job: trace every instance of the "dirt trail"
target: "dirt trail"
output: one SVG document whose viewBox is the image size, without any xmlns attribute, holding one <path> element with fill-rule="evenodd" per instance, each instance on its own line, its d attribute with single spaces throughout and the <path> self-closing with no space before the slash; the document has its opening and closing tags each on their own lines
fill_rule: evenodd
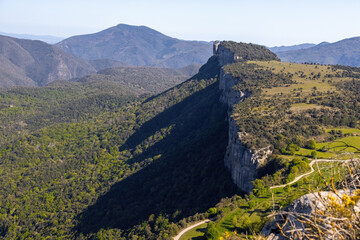
<svg viewBox="0 0 360 240">
<path fill-rule="evenodd" d="M 179 240 L 182 235 L 186 232 L 202 224 L 207 223 L 213 220 L 214 219 L 206 219 L 202 221 L 194 224 L 188 227 L 181 231 L 178 235 L 173 238 L 175 240 Z"/>
<path fill-rule="evenodd" d="M 301 175 L 297 177 L 292 181 L 288 183 L 280 185 L 271 186 L 270 189 L 278 188 L 283 187 L 294 184 L 295 183 L 302 178 L 309 175 L 313 173 L 314 171 L 313 165 L 316 163 L 321 162 L 344 162 L 355 161 L 359 161 L 360 159 L 344 160 L 340 160 L 322 159 L 316 159 L 318 160 L 314 160 L 309 164 L 311 168 L 311 171 L 307 173 Z"/>
<path fill-rule="evenodd" d="M 294 184 L 302 178 L 311 174 L 315 171 L 313 167 L 313 166 L 315 163 L 324 162 L 342 162 L 359 161 L 360 159 L 344 160 L 340 160 L 322 159 L 318 159 L 311 161 L 309 165 L 311 169 L 311 171 L 307 173 L 305 173 L 297 177 L 292 181 L 288 183 L 280 185 L 276 185 L 269 188 L 271 189 L 283 187 Z M 173 238 L 175 240 L 179 240 L 182 235 L 188 231 L 204 223 L 207 223 L 212 221 L 215 219 L 207 219 L 200 222 L 198 222 L 188 227 L 181 231 L 178 235 Z"/>
</svg>

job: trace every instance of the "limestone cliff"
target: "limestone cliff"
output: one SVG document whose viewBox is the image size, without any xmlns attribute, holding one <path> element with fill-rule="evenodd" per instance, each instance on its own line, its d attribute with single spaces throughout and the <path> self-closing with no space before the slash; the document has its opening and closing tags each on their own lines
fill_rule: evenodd
<svg viewBox="0 0 360 240">
<path fill-rule="evenodd" d="M 253 188 L 251 182 L 256 179 L 259 166 L 263 165 L 266 159 L 271 152 L 270 148 L 259 149 L 255 150 L 247 148 L 243 143 L 242 139 L 246 138 L 246 134 L 240 132 L 232 115 L 233 113 L 233 106 L 238 103 L 245 100 L 251 95 L 251 92 L 235 90 L 232 88 L 237 85 L 241 79 L 235 78 L 229 73 L 225 72 L 222 67 L 219 78 L 220 83 L 219 87 L 222 91 L 222 95 L 220 101 L 228 105 L 229 109 L 228 113 L 229 129 L 229 140 L 226 153 L 224 160 L 225 165 L 229 170 L 235 184 L 242 190 L 249 193 Z M 214 45 L 214 54 L 218 56 L 220 67 L 240 61 L 244 58 L 222 44 L 216 42 Z"/>
<path fill-rule="evenodd" d="M 229 140 L 226 153 L 224 160 L 225 165 L 229 170 L 231 174 L 233 180 L 236 185 L 242 190 L 246 192 L 250 192 L 253 187 L 251 182 L 256 179 L 257 175 L 257 170 L 260 166 L 264 164 L 266 159 L 269 154 L 271 154 L 271 150 L 268 148 L 253 150 L 248 148 L 242 143 L 242 139 L 246 137 L 246 135 L 241 134 L 238 130 L 236 123 L 233 117 L 229 116 Z"/>
</svg>

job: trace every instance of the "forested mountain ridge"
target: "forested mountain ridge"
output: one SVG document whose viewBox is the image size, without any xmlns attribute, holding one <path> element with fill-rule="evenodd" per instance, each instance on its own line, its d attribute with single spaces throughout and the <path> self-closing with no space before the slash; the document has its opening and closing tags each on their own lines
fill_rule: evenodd
<svg viewBox="0 0 360 240">
<path fill-rule="evenodd" d="M 148 96 L 140 80 L 132 80 L 128 96 L 122 90 L 127 80 L 93 80 L 85 79 L 73 82 L 57 81 L 46 87 L 30 89 L 22 88 L 6 91 L 1 96 L 6 102 L 0 109 L 3 119 L 10 118 L 2 131 L 6 136 L 0 146 L 0 228 L 0 236 L 5 239 L 31 238 L 104 239 L 169 239 L 189 222 L 215 215 L 215 221 L 204 230 L 206 239 L 227 238 L 242 232 L 255 235 L 259 233 L 270 212 L 283 206 L 306 191 L 309 187 L 326 188 L 323 178 L 298 183 L 296 191 L 290 185 L 288 190 L 270 191 L 270 186 L 286 183 L 309 168 L 308 158 L 315 156 L 337 157 L 326 148 L 335 138 L 345 142 L 358 139 L 359 135 L 344 135 L 340 129 L 348 128 L 350 133 L 356 133 L 360 111 L 358 102 L 360 69 L 337 66 L 306 65 L 280 62 L 277 56 L 262 46 L 226 41 L 218 44 L 215 53 L 194 77 L 157 95 Z M 256 166 L 258 179 L 251 183 L 253 190 L 246 195 L 234 184 L 231 175 L 224 165 L 224 159 L 238 155 L 232 153 L 229 146 L 239 144 L 243 150 L 234 160 L 241 162 L 242 154 L 266 147 L 271 151 L 261 166 Z M 19 129 L 7 130 L 19 119 L 30 119 L 42 114 L 46 117 L 31 121 L 17 122 Z M 102 74 L 111 76 L 113 70 L 105 70 Z M 342 176 L 334 177 L 335 185 Z M 57 105 L 54 112 L 48 110 Z M 20 102 L 27 102 L 24 107 Z"/>
<path fill-rule="evenodd" d="M 79 118 L 73 122 L 64 121 L 23 133 L 11 131 L 0 147 L 0 172 L 1 190 L 0 229 L 0 235 L 5 239 L 37 237 L 96 238 L 108 238 L 129 239 L 136 236 L 146 239 L 168 238 L 170 234 L 175 234 L 179 226 L 175 222 L 199 212 L 203 212 L 216 203 L 223 197 L 233 195 L 237 191 L 223 165 L 227 139 L 226 109 L 218 100 L 220 95 L 216 78 L 219 72 L 218 59 L 214 57 L 191 79 L 157 96 L 118 104 L 113 99 L 103 102 L 109 105 L 99 112 L 88 114 Z M 67 96 L 55 91 L 58 101 Z M 54 82 L 55 86 L 65 84 L 75 84 Z M 82 115 L 82 108 L 78 108 L 78 114 Z M 16 188 L 12 187 L 15 180 Z"/>
<path fill-rule="evenodd" d="M 66 80 L 76 77 L 80 77 L 95 72 L 95 69 L 87 62 L 83 60 L 65 52 L 58 48 L 43 42 L 35 40 L 18 39 L 4 36 L 0 36 L 0 88 L 15 86 L 43 86 L 52 81 L 61 79 Z"/>
<path fill-rule="evenodd" d="M 183 67 L 193 63 L 204 64 L 211 55 L 212 47 L 211 43 L 207 43 L 196 41 L 186 41 L 172 38 L 154 30 L 144 26 L 135 26 L 120 24 L 119 25 L 109 28 L 97 33 L 70 37 L 56 44 L 56 46 L 69 53 L 87 60 L 106 59 L 116 60 L 128 65 L 137 66 L 151 66 L 177 68 Z"/>
</svg>

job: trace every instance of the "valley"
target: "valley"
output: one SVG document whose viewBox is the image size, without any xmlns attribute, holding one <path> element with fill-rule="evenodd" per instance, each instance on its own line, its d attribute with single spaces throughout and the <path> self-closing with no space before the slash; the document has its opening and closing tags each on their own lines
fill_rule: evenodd
<svg viewBox="0 0 360 240">
<path fill-rule="evenodd" d="M 358 176 L 360 152 L 360 69 L 349 66 L 282 62 L 279 58 L 286 50 L 279 52 L 279 57 L 264 46 L 230 41 L 214 42 L 211 57 L 211 44 L 193 41 L 184 41 L 168 37 L 149 28 L 119 25 L 95 34 L 71 37 L 53 46 L 41 42 L 2 37 L 1 57 L 8 65 L 2 65 L 6 71 L 0 71 L 1 86 L 0 95 L 0 239 L 145 239 L 229 239 L 262 239 L 270 234 L 267 230 L 272 219 L 295 200 L 306 194 L 321 191 L 336 192 Z M 60 74 L 48 79 L 44 67 L 68 68 L 69 75 Z M 346 196 L 355 203 L 359 200 L 356 188 Z M 345 198 L 341 198 L 343 209 L 351 210 L 354 204 L 345 204 Z M 133 39 L 127 48 L 123 48 L 127 39 Z M 297 51 L 305 51 L 317 46 L 308 46 Z M 54 63 L 48 59 L 58 59 L 62 64 Z M 8 76 L 22 74 L 17 80 Z M 354 217 L 350 214 L 342 216 L 348 220 Z M 273 230 L 273 234 L 280 236 L 279 229 Z M 66 65 L 62 57 L 72 60 Z M 47 51 L 46 57 L 41 56 L 41 50 Z M 114 35 L 121 39 L 114 43 Z M 351 226 L 355 235 L 358 228 Z"/>
</svg>

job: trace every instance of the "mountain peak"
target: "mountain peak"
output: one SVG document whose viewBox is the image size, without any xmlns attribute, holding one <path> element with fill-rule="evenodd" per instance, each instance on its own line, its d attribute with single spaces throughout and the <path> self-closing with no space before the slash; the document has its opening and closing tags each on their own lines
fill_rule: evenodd
<svg viewBox="0 0 360 240">
<path fill-rule="evenodd" d="M 87 35 L 75 36 L 64 40 L 57 44 L 56 46 L 74 55 L 87 60 L 108 59 L 119 61 L 129 65 L 138 66 L 150 66 L 178 68 L 193 64 L 203 64 L 211 55 L 211 44 L 200 42 L 179 40 L 165 35 L 157 31 L 145 26 L 135 26 L 123 24 L 120 24 L 97 33 Z"/>
</svg>

